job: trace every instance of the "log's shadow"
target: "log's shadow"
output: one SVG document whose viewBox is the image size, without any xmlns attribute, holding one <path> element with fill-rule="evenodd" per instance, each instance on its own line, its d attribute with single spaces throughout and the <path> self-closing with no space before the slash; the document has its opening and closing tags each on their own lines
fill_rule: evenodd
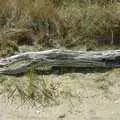
<svg viewBox="0 0 120 120">
<path fill-rule="evenodd" d="M 51 74 L 56 75 L 62 75 L 68 73 L 81 73 L 85 74 L 90 73 L 104 73 L 111 70 L 112 69 L 114 68 L 101 68 L 103 67 L 99 68 L 83 68 L 79 67 L 81 68 L 77 67 L 76 68 L 74 67 L 53 67 L 50 69 L 36 69 L 31 72 L 33 72 L 39 75 L 53 75 Z M 16 74 L 4 74 L 2 75 L 6 75 L 18 77 L 26 75 L 29 71 L 25 72 L 21 73 L 23 72 Z"/>
<path fill-rule="evenodd" d="M 76 67 L 78 68 L 68 67 L 61 67 L 63 68 L 59 67 L 52 67 L 51 69 L 47 70 L 42 70 L 38 69 L 40 70 L 35 70 L 36 73 L 42 75 L 52 75 L 50 74 L 60 75 L 68 73 L 81 73 L 85 74 L 90 73 L 104 73 L 112 69 L 113 68 L 80 68 Z"/>
</svg>

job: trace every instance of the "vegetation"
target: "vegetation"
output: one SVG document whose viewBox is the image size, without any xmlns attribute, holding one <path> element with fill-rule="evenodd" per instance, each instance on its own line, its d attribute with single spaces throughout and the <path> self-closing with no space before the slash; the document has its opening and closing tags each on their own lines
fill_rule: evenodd
<svg viewBox="0 0 120 120">
<path fill-rule="evenodd" d="M 34 73 L 30 71 L 26 76 L 22 77 L 13 77 L 1 76 L 0 79 L 0 94 L 2 94 L 6 95 L 9 100 L 16 100 L 16 98 L 20 98 L 22 102 L 22 103 L 26 103 L 26 102 L 34 104 L 39 103 L 44 106 L 48 105 L 49 104 L 57 104 L 55 97 L 57 97 L 57 94 L 58 90 L 56 90 L 57 84 L 53 83 L 53 81 L 49 81 L 43 76 L 39 76 Z"/>
<path fill-rule="evenodd" d="M 71 49 L 80 49 L 84 48 L 87 50 L 98 49 L 102 47 L 107 48 L 118 48 L 120 44 L 120 0 L 4 0 L 6 1 L 0 0 L 0 57 L 10 56 L 11 55 L 21 51 L 21 45 L 30 45 L 38 50 L 52 48 L 61 48 L 63 47 Z M 0 77 L 0 83 L 4 88 L 4 90 L 9 92 L 9 96 L 13 96 L 13 94 L 19 93 L 20 96 L 26 99 L 31 99 L 40 103 L 44 104 L 48 103 L 55 98 L 57 93 L 60 91 L 55 92 L 56 88 L 53 84 L 48 82 L 43 76 L 38 77 L 35 73 L 31 72 L 24 76 L 26 80 L 19 78 L 14 78 L 12 81 L 6 77 Z M 103 80 L 101 79 L 98 81 L 104 81 L 104 77 Z M 66 92 L 67 95 L 72 93 Z M 23 51 L 27 51 L 26 47 Z"/>
<path fill-rule="evenodd" d="M 4 1 L 0 0 L 0 38 L 1 42 L 0 45 L 2 50 L 0 52 L 0 56 L 4 56 L 10 54 L 14 54 L 15 51 L 19 51 L 19 45 L 27 44 L 32 45 L 35 41 L 39 47 L 37 48 L 55 48 L 66 47 L 71 49 L 75 47 L 78 48 L 85 47 L 89 49 L 94 49 L 98 45 L 118 45 L 120 40 L 120 32 L 119 34 L 120 26 L 120 5 L 119 0 L 86 0 L 88 1 L 80 0 L 74 0 L 76 1 L 70 0 L 41 0 L 8 0 Z M 8 45 L 10 47 L 4 47 Z"/>
</svg>

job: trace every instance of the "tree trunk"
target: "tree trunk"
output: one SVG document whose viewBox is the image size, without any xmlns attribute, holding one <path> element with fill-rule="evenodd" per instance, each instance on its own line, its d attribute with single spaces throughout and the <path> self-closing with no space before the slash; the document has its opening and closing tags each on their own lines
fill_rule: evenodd
<svg viewBox="0 0 120 120">
<path fill-rule="evenodd" d="M 46 65 L 53 67 L 55 66 L 60 67 L 81 67 L 94 68 L 98 67 L 109 68 L 113 68 L 120 67 L 120 50 L 116 50 L 98 51 L 81 51 L 63 50 L 54 49 L 52 50 L 36 52 L 31 52 L 21 53 L 17 55 L 12 56 L 4 59 L 0 59 L 0 74 L 4 74 L 13 75 L 24 73 L 33 68 L 36 69 L 42 67 Z"/>
</svg>

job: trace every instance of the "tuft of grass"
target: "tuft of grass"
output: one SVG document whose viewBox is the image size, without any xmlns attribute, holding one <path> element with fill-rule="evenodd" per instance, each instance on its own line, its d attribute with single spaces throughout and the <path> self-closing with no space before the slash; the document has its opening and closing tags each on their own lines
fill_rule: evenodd
<svg viewBox="0 0 120 120">
<path fill-rule="evenodd" d="M 8 99 L 13 100 L 17 99 L 15 98 L 20 98 L 24 103 L 29 102 L 32 104 L 34 104 L 38 103 L 44 106 L 51 104 L 55 104 L 57 103 L 57 99 L 54 97 L 57 95 L 55 95 L 57 91 L 54 90 L 54 86 L 53 84 L 48 82 L 44 77 L 45 76 L 39 76 L 34 73 L 35 72 L 29 71 L 26 76 L 22 77 L 13 77 L 1 76 L 0 79 L 0 94 L 4 94 L 7 95 Z"/>
</svg>

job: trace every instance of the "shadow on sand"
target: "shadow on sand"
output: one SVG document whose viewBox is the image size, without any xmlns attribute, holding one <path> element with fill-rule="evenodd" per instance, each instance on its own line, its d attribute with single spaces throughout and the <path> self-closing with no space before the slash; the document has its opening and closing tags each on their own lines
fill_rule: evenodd
<svg viewBox="0 0 120 120">
<path fill-rule="evenodd" d="M 61 75 L 67 73 L 81 73 L 85 74 L 90 73 L 104 73 L 111 70 L 113 68 L 80 68 L 66 67 L 61 67 L 63 68 L 59 67 L 52 67 L 51 69 L 47 70 L 42 70 L 38 69 L 40 70 L 35 70 L 36 73 L 42 75 L 51 75 L 49 74 Z"/>
</svg>

